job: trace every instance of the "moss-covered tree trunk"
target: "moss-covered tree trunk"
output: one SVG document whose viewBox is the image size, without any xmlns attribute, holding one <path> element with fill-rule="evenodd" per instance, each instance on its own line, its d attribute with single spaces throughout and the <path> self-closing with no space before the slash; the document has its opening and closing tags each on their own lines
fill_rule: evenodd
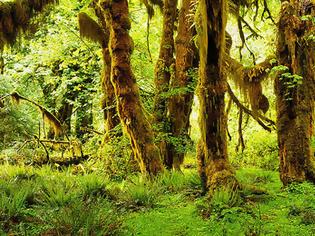
<svg viewBox="0 0 315 236">
<path fill-rule="evenodd" d="M 192 0 L 183 0 L 179 15 L 178 24 L 178 33 L 175 42 L 175 50 L 176 54 L 175 67 L 175 76 L 171 78 L 170 88 L 177 91 L 169 100 L 168 108 L 171 132 L 180 144 L 180 150 L 174 145 L 169 145 L 169 164 L 173 166 L 175 169 L 179 170 L 184 159 L 185 151 L 185 145 L 189 140 L 189 134 L 188 134 L 190 125 L 189 120 L 191 112 L 194 93 L 193 78 L 193 70 L 197 67 L 199 62 L 196 59 L 196 50 L 193 39 L 194 34 L 193 21 L 191 14 L 191 8 Z"/>
<path fill-rule="evenodd" d="M 207 191 L 211 192 L 217 188 L 227 186 L 232 187 L 236 187 L 237 182 L 232 168 L 229 162 L 227 152 L 227 139 L 226 141 L 227 125 L 224 97 L 227 89 L 227 84 L 226 77 L 223 70 L 223 60 L 225 48 L 225 32 L 227 12 L 227 4 L 226 0 L 210 1 L 212 0 L 200 0 L 199 4 L 200 18 L 199 46 L 200 50 L 200 75 L 198 87 L 198 91 L 200 107 L 199 119 L 201 132 L 201 138 L 198 146 L 197 155 L 199 166 L 199 171 Z"/>
<path fill-rule="evenodd" d="M 280 175 L 282 182 L 286 185 L 293 182 L 299 182 L 307 180 L 315 181 L 313 158 L 311 147 L 311 139 L 313 126 L 313 114 L 315 86 L 314 87 L 315 75 L 314 69 L 315 63 L 315 45 L 310 36 L 315 32 L 311 18 L 315 16 L 314 2 L 307 0 L 292 0 L 288 1 L 282 1 L 281 15 L 279 25 L 278 45 L 277 50 L 279 64 L 286 66 L 288 70 L 277 78 L 275 82 L 277 117 L 277 124 L 280 166 Z M 304 20 L 300 17 L 304 16 Z M 305 15 L 309 15 L 309 18 Z"/>
<path fill-rule="evenodd" d="M 118 110 L 119 117 L 127 134 L 129 135 L 134 156 L 138 163 L 142 173 L 146 173 L 150 175 L 155 175 L 163 170 L 159 151 L 154 142 L 153 132 L 151 127 L 144 114 L 140 101 L 139 89 L 131 69 L 130 61 L 131 49 L 131 39 L 129 35 L 130 24 L 127 0 L 114 0 L 110 1 L 102 1 L 101 3 L 110 34 L 109 48 L 112 59 L 111 68 L 111 80 L 114 87 Z"/>
<path fill-rule="evenodd" d="M 164 0 L 163 17 L 163 28 L 158 61 L 157 60 L 155 71 L 155 81 L 156 93 L 154 103 L 154 115 L 155 123 L 157 127 L 157 131 L 163 133 L 170 133 L 169 124 L 167 110 L 167 103 L 169 97 L 165 96 L 169 89 L 169 85 L 171 77 L 174 71 L 175 62 L 174 59 L 174 32 L 176 16 L 177 6 L 177 0 Z M 168 168 L 172 168 L 172 159 L 169 155 L 168 141 L 162 140 L 160 142 L 160 150 L 165 164 Z"/>
<path fill-rule="evenodd" d="M 105 133 L 104 142 L 108 141 L 111 136 L 116 134 L 112 132 L 115 127 L 120 124 L 119 115 L 118 117 L 114 87 L 111 81 L 111 58 L 109 46 L 109 29 L 106 23 L 106 19 L 104 17 L 101 10 L 98 5 L 96 0 L 93 0 L 97 3 L 94 3 L 95 7 L 95 12 L 98 18 L 103 31 L 104 31 L 105 38 L 103 39 L 101 44 L 102 48 L 103 64 L 103 69 L 101 77 L 101 85 L 103 94 L 102 101 L 102 107 L 104 114 L 105 129 Z"/>
<path fill-rule="evenodd" d="M 108 140 L 109 137 L 113 135 L 112 131 L 120 122 L 117 112 L 116 105 L 116 101 L 114 89 L 110 79 L 111 75 L 111 59 L 109 51 L 107 47 L 102 49 L 103 57 L 103 71 L 101 77 L 102 90 L 103 94 L 102 103 L 102 108 L 104 113 L 105 129 L 105 137 L 104 141 Z"/>
</svg>

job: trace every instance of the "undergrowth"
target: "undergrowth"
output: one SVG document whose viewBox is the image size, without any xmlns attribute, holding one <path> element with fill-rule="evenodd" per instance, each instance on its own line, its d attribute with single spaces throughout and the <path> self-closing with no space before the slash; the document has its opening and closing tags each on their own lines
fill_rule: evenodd
<svg viewBox="0 0 315 236">
<path fill-rule="evenodd" d="M 154 179 L 146 179 L 138 175 L 133 175 L 122 181 L 114 181 L 106 175 L 96 172 L 78 173 L 72 170 L 77 167 L 71 167 L 61 171 L 53 167 L 46 166 L 41 168 L 3 165 L 0 172 L 0 224 L 1 234 L 24 235 L 172 235 L 313 235 L 315 231 L 315 204 L 314 200 L 315 188 L 311 183 L 295 184 L 283 189 L 277 172 L 258 169 L 245 169 L 237 171 L 237 177 L 241 184 L 242 188 L 239 192 L 223 188 L 216 191 L 211 198 L 202 195 L 200 179 L 194 168 L 182 172 L 165 172 Z"/>
</svg>

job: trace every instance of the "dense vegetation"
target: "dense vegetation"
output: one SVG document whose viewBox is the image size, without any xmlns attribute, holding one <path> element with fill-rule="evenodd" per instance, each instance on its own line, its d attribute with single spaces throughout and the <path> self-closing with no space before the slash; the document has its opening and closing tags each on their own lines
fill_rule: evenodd
<svg viewBox="0 0 315 236">
<path fill-rule="evenodd" d="M 115 0 L 0 0 L 0 235 L 315 235 L 315 176 L 313 127 L 315 82 L 315 0 L 180 0 L 143 0 L 137 1 Z"/>
</svg>

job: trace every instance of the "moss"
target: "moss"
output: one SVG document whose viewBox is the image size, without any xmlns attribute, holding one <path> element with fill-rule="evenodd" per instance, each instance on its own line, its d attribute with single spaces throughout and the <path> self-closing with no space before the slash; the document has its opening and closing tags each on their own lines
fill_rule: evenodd
<svg viewBox="0 0 315 236">
<path fill-rule="evenodd" d="M 128 2 L 125 0 L 110 1 L 111 6 L 109 9 L 107 1 L 101 1 L 102 10 L 105 16 L 106 22 L 109 27 L 110 35 L 110 46 L 109 48 L 112 59 L 111 69 L 112 73 L 111 77 L 111 81 L 114 87 L 119 116 L 123 126 L 124 130 L 128 135 L 130 139 L 135 160 L 136 159 L 143 174 L 155 175 L 159 172 L 163 170 L 159 151 L 154 142 L 153 132 L 150 124 L 144 114 L 140 100 L 139 91 L 134 75 L 133 75 L 130 63 L 131 43 L 132 41 L 128 31 L 130 30 L 130 22 L 128 14 Z"/>
<path fill-rule="evenodd" d="M 108 39 L 109 36 L 105 34 L 104 30 L 102 29 L 98 23 L 87 14 L 84 12 L 80 12 L 78 16 L 79 25 L 80 31 L 80 35 L 81 37 L 86 38 L 95 42 L 98 42 L 100 45 L 105 46 L 107 45 Z"/>
<path fill-rule="evenodd" d="M 3 49 L 6 44 L 10 46 L 14 44 L 19 36 L 26 31 L 29 25 L 31 18 L 42 12 L 47 5 L 54 4 L 58 3 L 58 0 L 17 0 L 11 1 L 0 2 L 0 49 Z"/>
<path fill-rule="evenodd" d="M 39 109 L 42 114 L 44 121 L 46 121 L 53 129 L 55 133 L 55 135 L 60 135 L 63 131 L 62 125 L 61 124 L 59 120 L 50 112 L 45 108 L 39 104 L 23 96 L 16 92 L 14 92 L 11 94 L 10 95 L 12 99 L 15 103 L 19 104 L 21 100 L 27 101 L 28 102 L 34 105 Z"/>
<path fill-rule="evenodd" d="M 247 68 L 233 58 L 229 57 L 226 59 L 228 64 L 227 68 L 227 72 L 230 74 L 231 78 L 240 90 L 244 97 L 251 105 L 252 109 L 256 111 L 261 110 L 265 113 L 269 110 L 269 102 L 267 98 L 263 93 L 263 89 L 261 83 L 268 75 L 268 69 L 271 69 L 273 67 L 273 63 L 270 62 L 272 57 L 267 58 L 266 60 L 252 67 Z"/>
</svg>

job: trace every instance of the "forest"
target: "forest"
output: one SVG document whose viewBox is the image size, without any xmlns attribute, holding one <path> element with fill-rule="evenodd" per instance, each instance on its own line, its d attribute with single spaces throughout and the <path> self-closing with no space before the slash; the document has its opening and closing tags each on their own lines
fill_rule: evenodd
<svg viewBox="0 0 315 236">
<path fill-rule="evenodd" d="M 315 235 L 315 140 L 314 136 L 315 74 L 315 0 L 0 0 L 0 235 L 124 235 L 165 236 L 230 235 L 234 236 L 283 235 Z"/>
</svg>

